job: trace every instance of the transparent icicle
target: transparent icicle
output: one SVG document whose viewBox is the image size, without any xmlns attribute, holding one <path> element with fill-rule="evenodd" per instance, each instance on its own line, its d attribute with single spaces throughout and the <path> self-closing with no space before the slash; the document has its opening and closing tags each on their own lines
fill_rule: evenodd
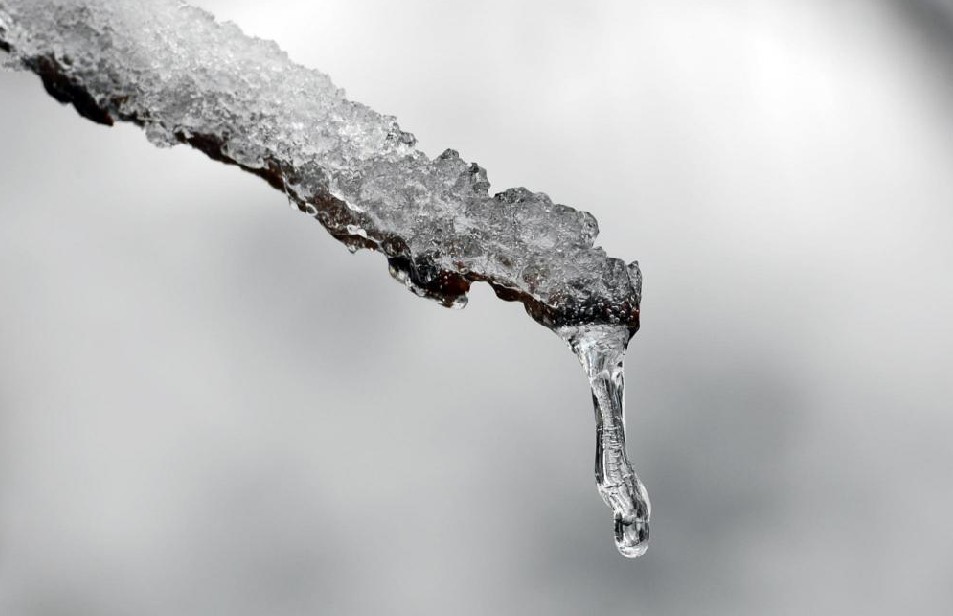
<svg viewBox="0 0 953 616">
<path fill-rule="evenodd" d="M 600 495 L 613 512 L 615 541 L 621 554 L 632 559 L 646 553 L 649 533 L 650 504 L 645 488 L 632 468 L 627 458 L 624 410 L 624 354 L 631 333 L 625 328 L 616 326 L 572 326 L 559 328 L 555 331 L 567 342 L 580 361 L 589 379 L 594 406 L 596 425 L 596 447 L 595 476 Z"/>
</svg>

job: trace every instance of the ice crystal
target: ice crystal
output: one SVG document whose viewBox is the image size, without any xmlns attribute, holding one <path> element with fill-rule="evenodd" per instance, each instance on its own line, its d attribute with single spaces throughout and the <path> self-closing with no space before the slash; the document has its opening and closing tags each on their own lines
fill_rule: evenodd
<svg viewBox="0 0 953 616">
<path fill-rule="evenodd" d="M 391 274 L 417 294 L 451 306 L 463 306 L 471 282 L 487 281 L 501 299 L 522 302 L 531 316 L 563 337 L 580 359 L 592 387 L 597 423 L 597 485 L 614 516 L 616 544 L 630 558 L 644 553 L 648 536 L 649 505 L 645 492 L 625 454 L 622 357 L 630 337 L 638 330 L 641 277 L 638 265 L 609 257 L 594 242 L 599 230 L 593 215 L 553 202 L 546 194 L 515 187 L 490 196 L 486 170 L 449 149 L 433 160 L 415 147 L 415 136 L 400 129 L 395 119 L 352 101 L 322 73 L 294 64 L 274 43 L 246 36 L 233 24 L 216 22 L 208 13 L 173 0 L 0 0 L 0 64 L 37 72 L 49 94 L 91 120 L 111 126 L 117 120 L 133 122 L 157 145 L 189 144 L 214 159 L 255 173 L 283 192 L 302 211 L 318 219 L 332 235 L 353 250 L 367 247 L 385 254 Z"/>
<path fill-rule="evenodd" d="M 502 299 L 522 301 L 535 319 L 549 327 L 585 323 L 624 325 L 634 332 L 637 327 L 641 280 L 637 265 L 610 258 L 593 242 L 599 230 L 592 214 L 554 203 L 546 194 L 516 187 L 490 196 L 486 170 L 449 149 L 433 160 L 415 147 L 415 136 L 400 129 L 395 119 L 352 101 L 322 73 L 293 63 L 274 43 L 246 36 L 234 24 L 217 22 L 210 14 L 175 0 L 0 0 L 0 43 L 19 65 L 39 74 L 51 96 L 74 105 L 87 118 L 107 125 L 122 119 L 142 126 L 149 140 L 158 145 L 190 144 L 213 158 L 254 172 L 282 191 L 303 211 L 315 216 L 331 234 L 354 250 L 368 247 L 386 254 L 392 274 L 416 293 L 451 306 L 464 304 L 471 281 L 488 281 Z"/>
</svg>

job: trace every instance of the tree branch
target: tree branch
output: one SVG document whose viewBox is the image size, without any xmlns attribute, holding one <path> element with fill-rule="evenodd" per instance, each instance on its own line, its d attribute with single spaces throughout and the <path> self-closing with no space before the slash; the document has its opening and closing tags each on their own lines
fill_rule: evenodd
<svg viewBox="0 0 953 616">
<path fill-rule="evenodd" d="M 625 326 L 631 335 L 638 329 L 641 276 L 637 264 L 607 257 L 594 243 L 599 228 L 592 215 L 552 202 L 546 194 L 517 187 L 490 196 L 486 170 L 449 150 L 433 160 L 416 148 L 414 136 L 401 130 L 395 119 L 351 101 L 322 73 L 295 64 L 273 43 L 246 36 L 235 25 L 218 23 L 208 13 L 173 0 L 144 3 L 127 0 L 0 0 L 0 46 L 18 67 L 37 73 L 51 97 L 74 106 L 84 118 L 107 125 L 123 120 L 141 126 L 156 145 L 189 144 L 217 161 L 240 167 L 265 179 L 351 249 L 370 248 L 386 255 L 392 275 L 416 293 L 449 306 L 463 306 L 472 281 L 487 281 L 502 300 L 522 302 L 534 320 L 549 327 L 594 324 Z"/>
</svg>

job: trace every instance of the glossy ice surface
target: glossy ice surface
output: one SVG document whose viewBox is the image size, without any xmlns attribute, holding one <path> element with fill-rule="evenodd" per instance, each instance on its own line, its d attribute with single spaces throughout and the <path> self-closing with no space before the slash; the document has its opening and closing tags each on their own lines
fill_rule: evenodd
<svg viewBox="0 0 953 616">
<path fill-rule="evenodd" d="M 622 355 L 639 322 L 641 275 L 638 264 L 608 257 L 594 242 L 599 230 L 592 214 L 554 203 L 546 194 L 515 187 L 490 196 L 486 170 L 449 149 L 433 160 L 415 147 L 415 136 L 400 129 L 395 119 L 352 101 L 321 72 L 296 65 L 274 43 L 246 36 L 233 24 L 216 22 L 209 13 L 174 0 L 0 0 L 0 55 L 4 64 L 37 72 L 51 96 L 74 105 L 82 116 L 108 126 L 118 120 L 137 123 L 155 145 L 190 144 L 217 161 L 235 165 L 262 177 L 352 250 L 367 248 L 385 253 L 391 274 L 417 294 L 451 306 L 464 306 L 471 281 L 487 281 L 502 299 L 522 302 L 533 319 L 562 335 L 580 359 L 592 387 L 597 423 L 596 485 L 613 512 L 617 547 L 624 556 L 637 557 L 647 549 L 649 505 L 645 491 L 627 460 L 625 450 Z"/>
<path fill-rule="evenodd" d="M 548 326 L 589 323 L 623 325 L 634 331 L 638 326 L 640 275 L 637 264 L 611 258 L 593 244 L 599 229 L 592 214 L 554 203 L 546 194 L 518 187 L 490 195 L 486 170 L 449 149 L 433 160 L 415 147 L 415 136 L 400 129 L 395 119 L 352 101 L 325 74 L 293 63 L 275 43 L 247 36 L 231 23 L 217 23 L 211 14 L 174 0 L 0 0 L 0 45 L 12 53 L 13 61 L 41 76 L 48 91 L 59 100 L 72 103 L 83 116 L 108 125 L 119 119 L 139 124 L 156 145 L 191 144 L 216 160 L 237 165 L 264 178 L 351 249 L 370 248 L 386 254 L 392 274 L 416 293 L 450 306 L 463 306 L 471 281 L 488 281 L 502 299 L 521 301 L 536 320 Z"/>
<path fill-rule="evenodd" d="M 613 513 L 615 540 L 619 552 L 630 559 L 643 555 L 648 548 L 650 505 L 646 490 L 629 463 L 626 451 L 626 436 L 624 412 L 624 372 L 623 359 L 629 336 L 625 329 L 617 326 L 566 326 L 556 331 L 577 355 L 589 379 L 592 392 L 596 424 L 595 477 L 600 494 Z"/>
</svg>

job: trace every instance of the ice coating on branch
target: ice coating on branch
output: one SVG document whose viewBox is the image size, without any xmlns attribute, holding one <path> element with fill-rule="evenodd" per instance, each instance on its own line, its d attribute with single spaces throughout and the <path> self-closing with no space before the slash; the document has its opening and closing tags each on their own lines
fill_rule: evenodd
<svg viewBox="0 0 953 616">
<path fill-rule="evenodd" d="M 486 171 L 449 150 L 432 160 L 416 148 L 414 136 L 401 130 L 394 119 L 351 101 L 324 74 L 292 63 L 274 43 L 245 36 L 235 25 L 217 23 L 210 14 L 175 0 L 0 0 L 0 65 L 37 72 L 49 94 L 93 121 L 110 125 L 119 119 L 140 125 L 155 145 L 189 144 L 213 158 L 259 175 L 351 249 L 370 248 L 386 254 L 392 275 L 420 295 L 450 306 L 463 306 L 471 282 L 487 281 L 502 299 L 522 302 L 531 316 L 560 335 L 578 356 L 592 387 L 597 433 L 596 478 L 599 492 L 612 511 L 616 546 L 627 557 L 639 557 L 648 547 L 649 500 L 626 455 L 623 386 L 623 354 L 639 323 L 641 275 L 637 264 L 610 258 L 593 243 L 599 230 L 592 215 L 553 202 L 544 194 L 517 187 L 490 196 Z"/>
<path fill-rule="evenodd" d="M 322 73 L 293 63 L 274 43 L 246 36 L 234 24 L 217 22 L 208 13 L 173 0 L 0 0 L 0 40 L 1 58 L 39 74 L 51 96 L 74 105 L 83 116 L 106 125 L 122 119 L 140 124 L 153 144 L 188 143 L 217 160 L 239 166 L 264 178 L 353 250 L 370 247 L 387 255 L 391 273 L 418 294 L 449 305 L 463 305 L 471 281 L 488 281 L 502 299 L 522 301 L 535 320 L 550 327 L 584 324 L 621 325 L 634 333 L 638 326 L 641 276 L 637 265 L 610 258 L 593 243 L 599 229 L 593 215 L 552 202 L 546 194 L 516 187 L 490 196 L 486 170 L 449 150 L 433 160 L 416 148 L 414 136 L 401 130 L 395 119 L 352 101 Z"/>
</svg>

